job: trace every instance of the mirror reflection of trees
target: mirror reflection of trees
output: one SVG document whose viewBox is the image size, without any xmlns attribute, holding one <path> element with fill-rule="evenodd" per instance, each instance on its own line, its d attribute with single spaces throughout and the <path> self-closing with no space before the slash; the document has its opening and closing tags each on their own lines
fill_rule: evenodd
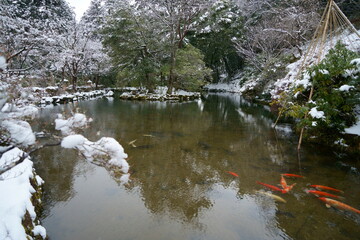
<svg viewBox="0 0 360 240">
<path fill-rule="evenodd" d="M 44 188 L 43 206 L 46 206 L 43 212 L 43 216 L 47 216 L 51 208 L 58 202 L 64 202 L 68 201 L 73 197 L 75 193 L 73 189 L 74 175 L 82 174 L 80 173 L 87 170 L 75 168 L 78 162 L 79 157 L 75 151 L 69 151 L 60 147 L 50 147 L 48 148 L 44 148 L 38 151 L 35 156 L 32 157 L 37 171 L 45 181 Z"/>
<path fill-rule="evenodd" d="M 201 103 L 194 102 L 182 103 L 158 102 L 135 102 L 104 98 L 99 100 L 58 106 L 53 109 L 44 110 L 44 117 L 38 121 L 35 129 L 43 129 L 47 132 L 52 132 L 53 125 L 46 123 L 56 118 L 56 112 L 70 113 L 79 110 L 94 119 L 90 128 L 84 129 L 82 133 L 91 140 L 95 141 L 104 136 L 112 137 L 121 143 L 129 157 L 128 161 L 130 165 L 131 181 L 126 187 L 130 190 L 139 188 L 146 207 L 154 214 L 166 214 L 185 222 L 195 223 L 203 212 L 211 208 L 213 204 L 209 195 L 216 183 L 226 187 L 235 188 L 240 198 L 244 194 L 252 192 L 255 186 L 255 179 L 260 181 L 264 174 L 269 172 L 269 167 L 277 162 L 279 173 L 282 169 L 282 164 L 287 158 L 281 143 L 284 139 L 269 138 L 269 133 L 272 133 L 270 115 L 263 107 L 249 102 L 239 96 L 226 94 L 216 95 L 209 94 Z M 52 186 L 48 193 L 53 201 L 64 201 L 71 198 L 73 175 L 76 171 L 76 163 L 80 158 L 75 152 L 58 148 L 43 149 L 37 157 L 37 162 L 42 162 L 46 158 L 50 158 L 48 166 L 41 170 L 48 182 L 48 186 Z M 236 171 L 241 177 L 241 181 L 232 177 L 225 171 Z M 121 184 L 117 175 L 112 173 L 114 180 Z M 63 154 L 69 156 L 66 160 L 62 159 Z M 276 176 L 270 182 L 278 181 Z M 134 145 L 128 145 L 135 140 Z"/>
<path fill-rule="evenodd" d="M 266 117 L 263 107 L 257 106 L 237 97 L 209 95 L 203 103 L 203 112 L 197 103 L 174 104 L 168 103 L 159 108 L 158 103 L 124 103 L 127 114 L 119 114 L 120 124 L 136 130 L 119 135 L 123 138 L 126 152 L 131 156 L 129 160 L 133 181 L 128 188 L 138 186 L 146 206 L 153 214 L 168 214 L 182 221 L 189 222 L 196 221 L 203 212 L 212 207 L 212 202 L 209 194 L 216 184 L 238 189 L 240 198 L 242 194 L 254 191 L 255 184 L 254 175 L 261 179 L 263 174 L 269 171 L 269 165 L 273 164 L 272 159 L 263 157 L 276 154 L 275 158 L 280 159 L 276 141 L 270 141 L 267 134 L 260 132 L 266 129 L 271 130 L 271 119 Z M 237 171 L 241 176 L 241 180 L 235 179 L 225 171 Z M 253 117 L 244 119 L 238 110 L 242 110 L 246 114 Z M 128 146 L 127 142 L 136 139 L 136 147 Z M 133 121 L 134 117 L 138 117 L 142 116 L 141 120 Z M 276 176 L 272 181 L 278 181 Z"/>
</svg>

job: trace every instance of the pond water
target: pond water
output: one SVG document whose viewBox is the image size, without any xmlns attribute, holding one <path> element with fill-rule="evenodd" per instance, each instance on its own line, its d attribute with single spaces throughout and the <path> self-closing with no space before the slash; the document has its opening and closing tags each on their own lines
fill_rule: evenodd
<svg viewBox="0 0 360 240">
<path fill-rule="evenodd" d="M 343 190 L 343 202 L 360 209 L 360 190 L 359 159 L 348 161 L 347 156 L 319 146 L 304 146 L 299 156 L 296 150 L 297 138 L 284 125 L 275 132 L 271 127 L 273 116 L 262 106 L 250 103 L 236 95 L 224 94 L 210 94 L 204 101 L 183 103 L 157 102 L 134 102 L 108 98 L 63 105 L 43 109 L 33 128 L 37 131 L 44 130 L 61 135 L 54 130 L 53 123 L 57 113 L 68 112 L 76 108 L 95 120 L 81 133 L 90 140 L 95 141 L 104 136 L 116 138 L 129 156 L 131 178 L 129 184 L 122 184 L 105 169 L 88 162 L 74 150 L 57 147 L 44 148 L 32 156 L 38 173 L 45 181 L 44 209 L 42 222 L 51 240 L 72 240 L 157 239 L 245 239 L 360 239 L 360 214 L 325 208 L 324 203 L 305 192 L 309 184 L 327 185 Z M 255 191 L 263 188 L 257 181 L 279 186 L 281 173 L 291 173 L 305 175 L 304 179 L 287 178 L 287 184 L 298 183 L 288 194 L 276 193 L 288 202 L 280 203 Z M 240 177 L 231 176 L 227 171 L 236 172 Z M 127 144 L 135 139 L 135 147 Z"/>
</svg>

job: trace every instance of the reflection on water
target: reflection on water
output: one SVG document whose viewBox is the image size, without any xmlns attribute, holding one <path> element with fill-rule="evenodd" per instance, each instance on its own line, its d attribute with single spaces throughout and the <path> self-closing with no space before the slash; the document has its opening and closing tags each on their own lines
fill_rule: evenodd
<svg viewBox="0 0 360 240">
<path fill-rule="evenodd" d="M 53 126 L 46 126 L 46 122 L 53 121 L 56 113 L 77 108 L 94 119 L 91 127 L 82 133 L 93 142 L 104 136 L 113 137 L 121 143 L 129 157 L 131 181 L 128 185 L 117 184 L 105 169 L 88 163 L 72 150 L 55 147 L 42 150 L 33 157 L 39 173 L 46 182 L 45 210 L 43 223 L 52 239 L 331 239 L 356 239 L 360 221 L 358 216 L 331 209 L 326 209 L 320 201 L 304 192 L 309 183 L 333 186 L 345 190 L 346 203 L 359 208 L 360 198 L 360 180 L 358 174 L 343 166 L 349 164 L 341 160 L 327 149 L 303 149 L 300 163 L 296 151 L 296 138 L 284 127 L 275 131 L 270 127 L 273 121 L 271 114 L 261 106 L 249 102 L 235 95 L 208 95 L 204 101 L 185 103 L 135 102 L 113 99 L 103 99 L 79 103 L 75 105 L 63 105 L 44 110 L 34 129 L 53 131 Z M 262 188 L 256 181 L 277 185 L 280 180 L 280 174 L 285 172 L 303 174 L 307 179 L 288 179 L 289 184 L 298 182 L 291 194 L 282 195 L 288 203 L 278 203 L 254 192 Z M 236 178 L 225 171 L 235 171 L 240 177 Z M 136 140 L 134 146 L 127 144 Z"/>
</svg>

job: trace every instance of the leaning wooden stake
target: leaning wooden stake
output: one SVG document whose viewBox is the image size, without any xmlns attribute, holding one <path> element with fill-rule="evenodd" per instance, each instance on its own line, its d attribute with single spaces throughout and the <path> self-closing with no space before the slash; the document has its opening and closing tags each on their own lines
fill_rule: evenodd
<svg viewBox="0 0 360 240">
<path fill-rule="evenodd" d="M 328 7 L 326 8 L 325 12 L 328 11 L 326 15 L 325 23 L 322 34 L 321 39 L 320 48 L 317 56 L 317 60 L 316 64 L 318 64 L 320 61 L 323 53 L 326 40 L 326 37 L 328 29 L 330 16 L 331 11 L 333 2 L 333 0 L 330 0 L 328 3 Z M 299 151 L 301 147 L 305 127 L 302 127 L 298 143 L 297 150 Z M 314 85 L 312 85 L 311 88 L 310 93 L 308 98 L 308 102 L 310 102 L 314 93 Z M 308 117 L 308 113 L 306 113 L 304 117 L 305 119 Z"/>
</svg>

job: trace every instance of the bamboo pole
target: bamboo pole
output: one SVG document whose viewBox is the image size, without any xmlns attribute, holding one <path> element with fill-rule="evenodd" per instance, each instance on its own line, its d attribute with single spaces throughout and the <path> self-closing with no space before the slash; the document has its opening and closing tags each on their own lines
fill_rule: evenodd
<svg viewBox="0 0 360 240">
<path fill-rule="evenodd" d="M 326 15 L 325 25 L 323 29 L 321 41 L 320 50 L 317 57 L 317 64 L 320 62 L 322 54 L 324 50 L 325 42 L 325 38 L 327 34 L 329 24 L 331 9 L 332 11 L 332 6 L 333 0 L 330 0 L 328 6 L 328 11 Z M 301 147 L 304 131 L 305 127 L 302 127 L 298 143 L 297 150 L 299 151 Z M 308 99 L 308 102 L 310 102 L 314 93 L 314 85 L 312 84 L 310 92 Z M 306 113 L 304 117 L 305 120 L 308 116 L 308 113 Z"/>
</svg>

